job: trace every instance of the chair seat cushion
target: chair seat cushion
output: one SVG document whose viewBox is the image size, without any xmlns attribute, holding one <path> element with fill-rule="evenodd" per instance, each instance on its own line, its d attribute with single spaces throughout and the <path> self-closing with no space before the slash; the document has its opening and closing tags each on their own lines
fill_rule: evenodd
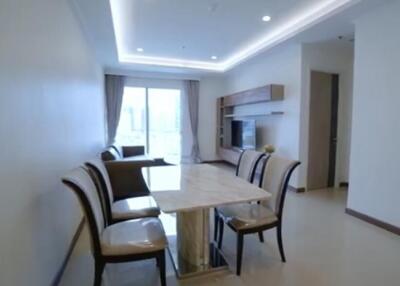
<svg viewBox="0 0 400 286">
<path fill-rule="evenodd" d="M 142 196 L 144 197 L 139 197 L 126 199 L 114 202 L 112 205 L 112 216 L 114 220 L 120 220 L 133 219 L 147 217 L 159 217 L 160 211 L 154 199 L 150 196 Z"/>
<path fill-rule="evenodd" d="M 243 204 L 238 204 L 216 208 L 218 212 L 226 222 L 236 229 L 241 230 L 272 224 L 278 221 L 277 217 L 273 211 L 267 207 L 261 204 L 241 203 Z"/>
<path fill-rule="evenodd" d="M 162 224 L 158 218 L 144 218 L 140 219 L 130 220 L 114 224 L 104 229 L 104 230 L 101 236 L 101 250 L 103 255 L 108 256 L 113 256 L 137 254 L 152 252 L 162 250 L 167 246 L 167 239 Z"/>
</svg>

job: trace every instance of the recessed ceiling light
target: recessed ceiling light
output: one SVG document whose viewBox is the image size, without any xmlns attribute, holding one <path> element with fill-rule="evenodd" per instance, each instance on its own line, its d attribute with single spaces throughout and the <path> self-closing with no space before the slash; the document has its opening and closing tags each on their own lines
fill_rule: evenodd
<svg viewBox="0 0 400 286">
<path fill-rule="evenodd" d="M 145 50 L 142 48 L 137 48 L 137 50 L 136 48 L 137 52 L 143 52 Z"/>
<path fill-rule="evenodd" d="M 213 60 L 217 60 L 217 56 L 211 56 L 212 61 Z"/>
<path fill-rule="evenodd" d="M 263 16 L 262 21 L 267 22 L 271 21 L 271 17 L 267 15 L 265 16 Z"/>
</svg>

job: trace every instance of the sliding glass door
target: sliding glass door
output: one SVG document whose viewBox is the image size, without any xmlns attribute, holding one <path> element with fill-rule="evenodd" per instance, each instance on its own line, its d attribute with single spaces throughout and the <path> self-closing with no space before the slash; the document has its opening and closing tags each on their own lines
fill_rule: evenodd
<svg viewBox="0 0 400 286">
<path fill-rule="evenodd" d="M 140 87 L 132 87 L 126 86 L 124 92 L 120 120 L 118 128 L 116 142 L 122 145 L 144 145 L 148 154 L 154 157 L 167 157 L 173 160 L 179 160 L 181 153 L 181 91 L 177 89 L 146 88 Z"/>
<path fill-rule="evenodd" d="M 124 90 L 123 100 L 119 124 L 118 126 L 116 140 L 118 144 L 125 145 L 142 145 L 146 146 L 147 127 L 146 110 L 146 88 L 130 87 L 125 87 Z"/>
<path fill-rule="evenodd" d="M 151 156 L 158 157 L 168 156 L 169 157 L 180 158 L 181 141 L 180 118 L 180 90 L 172 89 L 148 89 L 148 109 L 149 121 L 148 119 L 149 127 L 148 131 L 149 137 L 149 142 L 148 149 Z"/>
</svg>

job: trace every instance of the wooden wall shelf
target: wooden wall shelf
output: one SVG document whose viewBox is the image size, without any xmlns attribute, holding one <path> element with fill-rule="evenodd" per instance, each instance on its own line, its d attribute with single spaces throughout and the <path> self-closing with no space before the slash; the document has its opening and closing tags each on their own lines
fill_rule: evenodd
<svg viewBox="0 0 400 286">
<path fill-rule="evenodd" d="M 283 100 L 284 94 L 284 86 L 280 85 L 270 84 L 272 85 L 268 85 L 248 90 L 240 92 L 230 95 L 223 97 L 223 107 L 227 107 L 241 105 L 257 103 L 263 102 Z"/>
<path fill-rule="evenodd" d="M 273 111 L 275 112 L 271 112 L 263 114 L 225 114 L 224 116 L 225 118 L 242 117 L 260 117 L 276 115 L 282 115 L 285 113 L 281 111 Z"/>
<path fill-rule="evenodd" d="M 232 164 L 236 165 L 240 154 L 240 150 L 231 147 L 231 121 L 236 118 L 255 117 L 255 118 L 279 115 L 283 115 L 284 111 L 277 111 L 253 114 L 247 113 L 241 113 L 234 109 L 240 106 L 258 104 L 275 101 L 280 101 L 284 100 L 284 86 L 275 84 L 268 85 L 248 90 L 221 97 L 217 99 L 217 143 L 216 141 L 217 152 L 220 158 Z"/>
</svg>

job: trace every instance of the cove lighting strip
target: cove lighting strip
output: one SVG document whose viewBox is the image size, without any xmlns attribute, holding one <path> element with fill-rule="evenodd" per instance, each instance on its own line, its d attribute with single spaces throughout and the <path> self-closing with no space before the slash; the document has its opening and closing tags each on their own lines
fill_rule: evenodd
<svg viewBox="0 0 400 286">
<path fill-rule="evenodd" d="M 230 69 L 249 58 L 278 44 L 290 38 L 332 15 L 361 1 L 362 0 L 330 0 L 320 1 L 308 9 L 300 12 L 291 19 L 282 25 L 273 29 L 255 42 L 249 44 L 244 48 L 236 52 L 226 60 L 218 62 L 200 61 L 196 61 L 172 58 L 144 56 L 129 53 L 126 48 L 124 36 L 124 29 L 125 25 L 123 17 L 124 9 L 121 0 L 110 0 L 110 4 L 119 62 L 125 64 L 138 64 L 159 66 L 196 69 L 220 72 L 224 72 Z"/>
</svg>

